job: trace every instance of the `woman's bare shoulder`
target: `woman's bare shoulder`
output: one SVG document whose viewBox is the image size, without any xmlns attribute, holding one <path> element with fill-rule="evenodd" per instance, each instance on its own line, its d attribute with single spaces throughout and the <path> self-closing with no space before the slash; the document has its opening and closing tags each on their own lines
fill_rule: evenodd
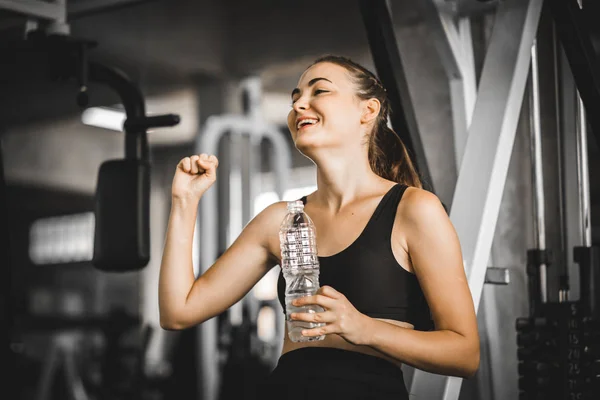
<svg viewBox="0 0 600 400">
<path fill-rule="evenodd" d="M 426 223 L 432 223 L 441 218 L 445 219 L 448 218 L 445 208 L 438 196 L 427 190 L 415 187 L 408 187 L 403 195 L 402 200 L 398 203 L 397 216 L 407 223 L 415 223 L 419 224 Z"/>
<path fill-rule="evenodd" d="M 261 237 L 261 241 L 269 252 L 270 258 L 277 262 L 279 258 L 280 251 L 279 246 L 279 229 L 281 224 L 287 213 L 287 201 L 278 201 L 268 206 L 255 216 L 248 226 L 250 233 Z"/>
<path fill-rule="evenodd" d="M 268 228 L 274 226 L 278 227 L 285 216 L 287 212 L 287 201 L 278 201 L 273 203 L 266 207 L 255 216 L 251 222 L 253 224 L 259 225 L 264 228 Z"/>
</svg>

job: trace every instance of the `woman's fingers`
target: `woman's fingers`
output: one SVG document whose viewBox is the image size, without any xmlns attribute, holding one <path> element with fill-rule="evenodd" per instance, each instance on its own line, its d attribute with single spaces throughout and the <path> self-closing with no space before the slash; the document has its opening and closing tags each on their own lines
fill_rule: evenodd
<svg viewBox="0 0 600 400">
<path fill-rule="evenodd" d="M 208 169 L 212 166 L 210 162 L 209 163 L 208 155 L 204 154 L 201 154 L 198 158 L 198 163 L 197 163 L 203 171 L 209 170 Z"/>
<path fill-rule="evenodd" d="M 209 161 L 214 164 L 215 168 L 218 167 L 219 162 L 217 157 L 213 155 L 210 155 L 208 158 Z"/>
<path fill-rule="evenodd" d="M 200 173 L 204 173 L 210 178 L 214 178 L 216 175 L 216 169 L 218 165 L 218 159 L 214 155 L 210 155 L 202 154 L 199 158 L 198 162 Z"/>
<path fill-rule="evenodd" d="M 318 295 L 308 296 L 296 299 L 292 301 L 292 305 L 297 306 L 309 305 L 312 304 L 319 305 L 326 309 L 332 308 L 336 300 L 325 295 L 317 294 Z"/>
<path fill-rule="evenodd" d="M 191 165 L 191 167 L 189 173 L 193 174 L 197 174 L 198 172 L 198 163 L 199 157 L 198 155 L 194 155 L 190 157 Z"/>
<path fill-rule="evenodd" d="M 184 157 L 186 158 L 181 159 L 177 167 L 181 169 L 183 171 L 187 173 L 189 173 L 191 168 L 191 161 L 189 157 Z"/>
<path fill-rule="evenodd" d="M 192 155 L 181 159 L 177 166 L 176 172 L 173 178 L 172 189 L 172 195 L 178 198 L 190 198 L 199 199 L 212 185 L 216 180 L 217 176 L 216 169 L 218 165 L 218 160 L 216 156 L 204 154 Z"/>
<path fill-rule="evenodd" d="M 343 294 L 338 291 L 332 287 L 327 285 L 323 285 L 325 286 L 322 286 L 318 289 L 317 294 L 322 294 L 328 297 L 335 299 L 339 299 L 343 297 Z"/>
<path fill-rule="evenodd" d="M 336 316 L 333 312 L 325 311 L 326 312 L 310 313 L 292 313 L 290 316 L 291 319 L 300 321 L 318 323 L 331 323 L 336 321 Z"/>
<path fill-rule="evenodd" d="M 335 326 L 336 325 L 330 324 L 324 326 L 315 328 L 302 330 L 302 335 L 306 337 L 314 337 L 338 333 Z"/>
<path fill-rule="evenodd" d="M 218 166 L 218 160 L 216 156 L 203 153 L 199 155 L 193 155 L 189 157 L 186 157 L 181 160 L 178 165 L 184 172 L 194 175 L 198 174 L 202 174 L 207 171 L 216 169 Z"/>
</svg>

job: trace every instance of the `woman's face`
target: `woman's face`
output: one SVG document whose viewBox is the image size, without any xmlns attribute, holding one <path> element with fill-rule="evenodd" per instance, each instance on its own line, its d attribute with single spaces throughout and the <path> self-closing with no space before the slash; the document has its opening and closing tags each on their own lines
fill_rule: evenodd
<svg viewBox="0 0 600 400">
<path fill-rule="evenodd" d="M 292 109 L 288 116 L 288 126 L 296 147 L 304 154 L 308 156 L 311 150 L 317 148 L 338 147 L 359 144 L 363 134 L 361 130 L 361 101 L 355 94 L 355 86 L 345 68 L 331 63 L 323 62 L 310 67 L 301 76 L 297 86 L 292 93 Z"/>
</svg>

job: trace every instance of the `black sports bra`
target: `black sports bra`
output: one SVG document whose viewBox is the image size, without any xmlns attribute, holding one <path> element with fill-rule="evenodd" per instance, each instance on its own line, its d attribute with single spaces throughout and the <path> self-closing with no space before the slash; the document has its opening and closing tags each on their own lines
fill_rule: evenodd
<svg viewBox="0 0 600 400">
<path fill-rule="evenodd" d="M 359 311 L 373 318 L 391 319 L 411 323 L 417 330 L 431 330 L 433 325 L 429 308 L 416 276 L 402 268 L 395 259 L 391 246 L 391 235 L 397 208 L 407 186 L 398 183 L 385 194 L 361 234 L 352 244 L 342 251 L 331 256 L 323 257 L 319 256 L 320 268 L 319 282 L 321 286 L 328 285 L 343 293 Z M 278 282 L 278 296 L 285 313 L 285 279 L 280 271 Z M 306 196 L 301 199 L 306 205 Z"/>
</svg>

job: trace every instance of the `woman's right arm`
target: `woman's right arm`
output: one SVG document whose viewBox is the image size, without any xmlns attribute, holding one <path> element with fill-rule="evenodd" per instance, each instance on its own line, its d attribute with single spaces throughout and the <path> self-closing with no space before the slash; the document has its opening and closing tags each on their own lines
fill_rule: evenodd
<svg viewBox="0 0 600 400">
<path fill-rule="evenodd" d="M 173 200 L 170 214 L 159 279 L 159 299 L 160 321 L 162 327 L 169 330 L 184 329 L 203 322 L 221 313 L 243 298 L 262 277 L 278 262 L 272 254 L 273 242 L 277 239 L 279 224 L 284 217 L 286 209 L 284 203 L 276 203 L 265 209 L 250 222 L 235 241 L 206 272 L 195 280 L 193 272 L 192 259 L 193 234 L 197 215 L 198 203 L 202 194 L 215 182 L 217 162 L 215 157 L 211 167 L 209 156 L 202 155 L 180 162 L 173 185 Z M 182 195 L 184 187 L 193 187 L 193 192 L 199 196 Z M 201 168 L 194 169 L 193 163 Z"/>
</svg>

